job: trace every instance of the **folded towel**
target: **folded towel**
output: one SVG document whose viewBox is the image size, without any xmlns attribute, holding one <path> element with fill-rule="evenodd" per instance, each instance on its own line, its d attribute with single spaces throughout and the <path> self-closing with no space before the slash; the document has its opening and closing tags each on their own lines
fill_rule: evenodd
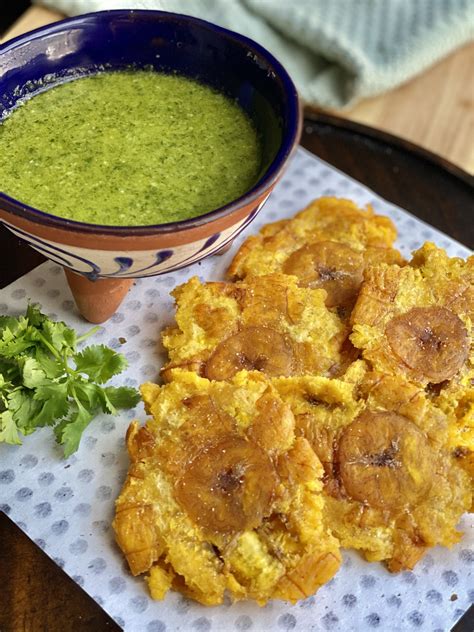
<svg viewBox="0 0 474 632">
<path fill-rule="evenodd" d="M 472 0 L 210 0 L 36 0 L 42 4 L 70 15 L 106 9 L 129 8 L 161 9 L 200 17 L 251 37 L 272 52 L 285 66 L 293 78 L 304 100 L 323 107 L 342 108 L 353 104 L 362 98 L 375 95 L 399 85 L 428 67 L 457 47 L 474 38 L 474 4 Z"/>
</svg>

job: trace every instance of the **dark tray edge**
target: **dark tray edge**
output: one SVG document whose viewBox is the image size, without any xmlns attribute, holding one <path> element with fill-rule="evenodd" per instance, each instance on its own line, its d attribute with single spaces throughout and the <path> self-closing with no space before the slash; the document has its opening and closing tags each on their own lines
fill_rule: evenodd
<svg viewBox="0 0 474 632">
<path fill-rule="evenodd" d="M 474 189 L 474 176 L 457 165 L 437 154 L 427 149 L 422 146 L 385 131 L 356 122 L 341 116 L 319 110 L 311 106 L 306 106 L 304 110 L 304 125 L 307 120 L 325 124 L 340 128 L 358 135 L 368 137 L 374 140 L 385 144 L 394 146 L 398 149 L 413 154 L 422 159 L 431 163 L 437 167 L 441 168 L 463 181 L 463 183 Z"/>
</svg>

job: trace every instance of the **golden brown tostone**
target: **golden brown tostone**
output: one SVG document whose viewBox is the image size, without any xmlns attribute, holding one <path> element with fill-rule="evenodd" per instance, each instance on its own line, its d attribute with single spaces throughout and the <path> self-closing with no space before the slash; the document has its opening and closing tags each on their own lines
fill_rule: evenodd
<svg viewBox="0 0 474 632">
<path fill-rule="evenodd" d="M 445 251 L 430 243 L 425 243 L 414 255 L 406 267 L 380 265 L 369 268 L 351 318 L 353 332 L 350 337 L 354 345 L 362 351 L 362 355 L 377 371 L 402 376 L 425 390 L 430 400 L 446 414 L 449 421 L 449 443 L 451 451 L 459 463 L 470 475 L 474 489 L 473 467 L 474 457 L 474 353 L 473 330 L 474 302 L 474 255 L 466 260 L 448 257 Z"/>
<path fill-rule="evenodd" d="M 399 376 L 391 376 L 371 371 L 364 361 L 359 360 L 350 367 L 343 379 L 306 376 L 274 379 L 274 383 L 283 400 L 288 403 L 295 417 L 296 432 L 308 440 L 324 466 L 325 517 L 327 524 L 343 546 L 361 550 L 369 561 L 385 560 L 390 570 L 396 571 L 413 567 L 428 547 L 438 544 L 449 546 L 460 539 L 455 527 L 462 513 L 470 508 L 472 491 L 469 478 L 453 457 L 450 445 L 450 424 L 448 416 L 433 404 L 422 388 Z"/>
<path fill-rule="evenodd" d="M 425 244 L 414 256 L 409 265 L 404 267 L 381 265 L 371 267 L 366 273 L 365 280 L 351 317 L 353 328 L 351 339 L 354 345 L 362 350 L 363 357 L 378 370 L 389 373 L 400 372 L 413 382 L 425 386 L 453 379 L 463 370 L 468 370 L 472 360 L 469 348 L 472 337 L 472 321 L 470 315 L 474 308 L 467 299 L 466 283 L 470 276 L 471 260 L 449 259 L 445 252 L 430 244 Z"/>
<path fill-rule="evenodd" d="M 127 479 L 117 501 L 114 525 L 118 542 L 134 574 L 147 573 L 151 596 L 160 599 L 172 587 L 207 605 L 222 604 L 226 590 L 234 600 L 252 598 L 262 604 L 273 598 L 295 601 L 312 594 L 337 571 L 340 564 L 338 545 L 323 521 L 322 466 L 305 438 L 295 436 L 294 416 L 266 377 L 260 373 L 241 372 L 228 382 L 207 380 L 192 373 L 177 369 L 172 372 L 172 382 L 162 387 L 146 383 L 141 389 L 147 409 L 153 416 L 145 426 L 131 425 L 127 440 L 131 463 Z"/>
<path fill-rule="evenodd" d="M 271 597 L 293 601 L 307 597 L 335 573 L 340 562 L 337 546 L 359 549 L 369 561 L 385 561 L 391 572 L 413 568 L 428 548 L 439 544 L 450 546 L 462 537 L 455 527 L 462 513 L 472 508 L 474 464 L 474 372 L 471 345 L 474 308 L 474 260 L 451 259 L 430 243 L 419 249 L 406 267 L 398 252 L 390 247 L 396 234 L 390 221 L 342 200 L 320 199 L 294 218 L 269 225 L 243 245 L 231 266 L 231 275 L 245 279 L 234 283 L 201 283 L 196 277 L 176 289 L 176 323 L 162 334 L 170 359 L 162 374 L 170 382 L 163 387 L 143 385 L 147 412 L 154 416 L 143 429 L 132 424 L 128 442 L 132 465 L 118 505 L 115 525 L 118 540 L 134 573 L 147 572 L 151 594 L 159 599 L 172 587 L 206 604 L 220 603 L 227 589 L 234 599 L 252 598 L 263 604 Z"/>
<path fill-rule="evenodd" d="M 289 220 L 283 220 L 263 227 L 259 235 L 249 237 L 240 248 L 229 268 L 228 275 L 232 280 L 242 279 L 248 276 L 281 272 L 297 276 L 300 287 L 324 288 L 327 293 L 326 306 L 336 308 L 344 318 L 349 314 L 357 297 L 366 267 L 377 262 L 383 262 L 402 265 L 404 261 L 399 252 L 392 247 L 397 232 L 389 218 L 375 215 L 371 208 L 359 209 L 352 201 L 336 198 L 321 198 L 314 201 L 305 209 Z"/>
<path fill-rule="evenodd" d="M 236 283 L 201 282 L 195 277 L 173 291 L 176 302 L 176 325 L 167 328 L 162 335 L 163 343 L 168 352 L 170 361 L 163 369 L 163 377 L 168 380 L 170 369 L 178 367 L 186 368 L 210 379 L 222 380 L 229 379 L 240 370 L 258 370 L 269 376 L 298 375 L 308 373 L 329 375 L 338 371 L 345 361 L 346 356 L 345 341 L 348 331 L 337 315 L 329 311 L 325 304 L 326 294 L 323 290 L 299 287 L 296 277 L 282 274 L 273 274 L 265 276 L 249 277 L 244 281 Z"/>
</svg>

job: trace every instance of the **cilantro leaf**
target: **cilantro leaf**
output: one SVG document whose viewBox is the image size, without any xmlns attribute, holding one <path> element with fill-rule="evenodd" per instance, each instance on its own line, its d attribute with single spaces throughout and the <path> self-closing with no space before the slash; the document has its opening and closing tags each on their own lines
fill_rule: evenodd
<svg viewBox="0 0 474 632">
<path fill-rule="evenodd" d="M 134 408 L 140 400 L 140 396 L 136 390 L 130 387 L 107 387 L 100 389 L 100 395 L 103 412 L 110 414 L 116 414 L 118 409 Z"/>
<path fill-rule="evenodd" d="M 35 419 L 40 412 L 42 407 L 41 402 L 33 400 L 33 391 L 18 387 L 9 393 L 7 400 L 8 408 L 12 414 L 18 429 L 25 435 L 29 434 L 36 429 L 34 422 Z"/>
<path fill-rule="evenodd" d="M 34 351 L 34 356 L 40 365 L 44 372 L 47 378 L 51 379 L 58 378 L 62 376 L 64 372 L 64 363 L 61 359 L 51 355 L 48 351 L 46 351 L 41 347 L 36 347 Z"/>
<path fill-rule="evenodd" d="M 28 326 L 28 322 L 23 316 L 18 319 L 15 319 L 15 323 L 13 325 L 10 323 L 2 329 L 2 336 L 0 342 L 0 357 L 8 358 L 12 358 L 30 348 L 35 346 L 36 343 L 34 339 L 34 330 Z"/>
<path fill-rule="evenodd" d="M 74 393 L 81 403 L 89 409 L 95 409 L 101 406 L 101 397 L 100 393 L 102 390 L 100 386 L 91 382 L 82 381 L 74 383 Z"/>
<path fill-rule="evenodd" d="M 21 369 L 19 365 L 18 359 L 9 359 L 0 357 L 0 373 L 3 377 L 5 383 L 11 385 L 8 387 L 1 387 L 4 388 L 13 388 L 13 385 L 21 383 L 21 377 L 22 373 Z"/>
<path fill-rule="evenodd" d="M 60 354 L 66 346 L 75 350 L 76 340 L 76 332 L 66 326 L 65 322 L 57 321 L 57 322 L 47 319 L 49 320 L 44 321 L 42 328 L 42 334 L 48 343 L 57 350 Z"/>
<path fill-rule="evenodd" d="M 124 356 L 103 345 L 91 345 L 75 355 L 74 360 L 76 364 L 76 370 L 87 375 L 100 384 L 106 382 L 113 376 L 121 372 L 128 364 Z"/>
<path fill-rule="evenodd" d="M 13 329 L 17 326 L 17 319 L 11 316 L 0 316 L 0 336 L 3 337 L 3 330 L 8 329 L 11 331 Z"/>
<path fill-rule="evenodd" d="M 34 327 L 38 327 L 47 320 L 47 316 L 41 312 L 41 307 L 37 304 L 33 303 L 29 303 L 27 307 L 26 314 L 26 318 L 30 325 Z"/>
<path fill-rule="evenodd" d="M 40 402 L 41 407 L 35 416 L 32 421 L 33 424 L 40 427 L 46 425 L 53 425 L 56 420 L 60 419 L 66 415 L 69 409 L 68 394 L 67 383 L 56 383 L 52 382 L 40 385 L 35 391 L 33 398 L 36 401 Z"/>
<path fill-rule="evenodd" d="M 31 427 L 24 430 L 25 434 L 29 434 L 37 428 L 48 426 L 53 426 L 57 423 L 58 419 L 56 416 L 58 409 L 57 403 L 53 400 L 49 400 L 41 403 L 38 411 L 31 421 Z M 67 411 L 69 407 L 69 403 L 61 410 Z M 63 415 L 59 415 L 60 419 Z"/>
<path fill-rule="evenodd" d="M 46 375 L 44 371 L 40 365 L 38 361 L 31 357 L 26 357 L 24 360 L 22 369 L 23 381 L 24 386 L 28 388 L 35 388 L 41 384 L 46 380 Z"/>
<path fill-rule="evenodd" d="M 41 312 L 40 305 L 29 304 L 25 317 L 0 316 L 0 442 L 16 444 L 21 442 L 21 435 L 28 435 L 43 426 L 51 426 L 59 442 L 64 445 L 64 452 L 67 457 L 78 448 L 82 432 L 98 412 L 115 413 L 118 408 L 134 407 L 140 399 L 136 390 L 128 387 L 110 387 L 102 386 L 113 376 L 121 372 L 127 365 L 126 358 L 103 345 L 94 345 L 77 352 L 77 345 L 96 332 L 97 327 L 80 336 L 63 322 L 54 321 Z"/>
<path fill-rule="evenodd" d="M 29 323 L 28 319 L 22 316 L 16 318 L 9 316 L 2 316 L 0 322 L 0 331 L 2 335 L 2 340 L 7 343 L 17 338 L 21 338 L 27 330 Z"/>
<path fill-rule="evenodd" d="M 93 414 L 88 411 L 81 403 L 76 401 L 71 413 L 68 417 L 55 427 L 54 431 L 58 442 L 64 446 L 64 454 L 66 458 L 68 457 L 78 449 L 83 432 L 93 418 Z"/>
<path fill-rule="evenodd" d="M 11 444 L 21 444 L 18 432 L 17 427 L 13 419 L 13 416 L 10 410 L 5 410 L 0 413 L 0 442 L 5 442 Z"/>
<path fill-rule="evenodd" d="M 112 405 L 118 409 L 126 409 L 133 408 L 140 402 L 140 394 L 133 388 L 123 386 L 125 387 L 107 387 L 103 389 Z"/>
<path fill-rule="evenodd" d="M 1 370 L 1 364 L 0 366 L 0 394 L 5 393 L 9 394 L 8 393 L 12 386 L 11 382 L 4 376 L 2 371 Z"/>
</svg>

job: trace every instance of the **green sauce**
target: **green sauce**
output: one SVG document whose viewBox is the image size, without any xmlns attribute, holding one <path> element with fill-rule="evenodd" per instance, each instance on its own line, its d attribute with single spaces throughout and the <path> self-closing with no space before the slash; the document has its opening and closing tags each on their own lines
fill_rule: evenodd
<svg viewBox="0 0 474 632">
<path fill-rule="evenodd" d="M 224 205 L 245 193 L 257 181 L 262 161 L 259 139 L 251 121 L 235 102 L 204 85 L 180 76 L 144 71 L 126 71 L 98 74 L 57 86 L 28 100 L 9 115 L 0 125 L 0 190 L 24 203 L 51 214 L 84 222 L 114 225 L 142 225 L 172 222 L 198 216 Z"/>
</svg>

